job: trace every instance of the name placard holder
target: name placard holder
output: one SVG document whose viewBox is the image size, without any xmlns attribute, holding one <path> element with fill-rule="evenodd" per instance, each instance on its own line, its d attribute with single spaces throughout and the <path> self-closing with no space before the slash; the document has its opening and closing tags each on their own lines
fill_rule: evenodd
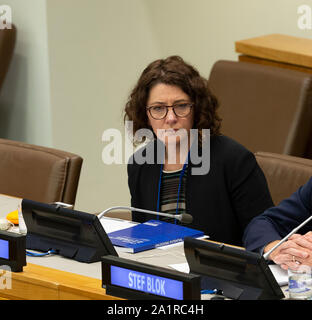
<svg viewBox="0 0 312 320">
<path fill-rule="evenodd" d="M 23 266 L 26 266 L 26 236 L 17 233 L 0 230 L 0 265 L 5 265 L 10 267 L 11 271 L 16 272 L 23 272 Z"/>
<path fill-rule="evenodd" d="M 201 291 L 200 282 L 201 276 L 193 274 L 188 274 L 168 269 L 109 255 L 102 257 L 102 287 L 106 289 L 107 294 L 127 299 L 133 299 L 186 300 L 199 300 Z"/>
</svg>

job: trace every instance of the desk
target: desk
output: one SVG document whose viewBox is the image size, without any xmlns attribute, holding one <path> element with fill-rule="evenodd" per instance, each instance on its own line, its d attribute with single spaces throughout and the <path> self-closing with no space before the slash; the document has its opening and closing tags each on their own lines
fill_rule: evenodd
<svg viewBox="0 0 312 320">
<path fill-rule="evenodd" d="M 19 273 L 5 273 L 9 278 L 11 277 L 12 284 L 11 289 L 6 289 L 0 290 L 0 299 L 30 299 L 34 300 L 38 299 L 50 300 L 87 299 L 105 300 L 120 299 L 107 295 L 101 284 L 101 263 L 99 262 L 88 264 L 82 263 L 56 255 L 45 257 L 27 257 L 27 266 Z M 133 255 L 119 252 L 119 256 L 130 259 L 143 262 L 166 267 L 169 264 L 186 262 L 180 246 L 165 251 L 158 249 L 152 251 L 148 251 Z"/>
<path fill-rule="evenodd" d="M 109 300 L 118 299 L 118 298 L 106 295 L 105 289 L 101 289 L 101 280 L 72 273 L 58 270 L 33 264 L 27 263 L 27 265 L 22 273 L 6 273 L 5 275 L 11 277 L 11 289 L 4 289 L 0 290 L 0 299 L 4 299 L 51 300 L 68 300 L 75 299 L 84 300 L 88 299 L 105 300 Z"/>
<path fill-rule="evenodd" d="M 65 258 L 58 255 L 52 255 L 44 257 L 27 257 L 27 266 L 24 267 L 23 272 L 17 273 L 6 272 L 0 275 L 0 279 L 6 277 L 7 281 L 11 281 L 11 289 L 0 289 L 0 299 L 64 300 L 72 300 L 76 299 L 83 300 L 87 299 L 106 300 L 122 300 L 106 294 L 106 290 L 102 288 L 101 277 L 101 263 L 99 262 L 88 264 Z M 178 243 L 167 247 L 163 247 L 134 254 L 126 253 L 116 249 L 120 257 L 162 267 L 168 268 L 168 265 L 174 264 L 187 263 L 186 259 L 184 255 L 184 247 L 183 243 Z M 0 218 L 17 208 L 20 199 L 13 198 L 0 195 Z M 203 299 L 209 299 L 207 294 Z"/>
<path fill-rule="evenodd" d="M 235 41 L 235 51 L 243 54 L 239 56 L 239 61 L 243 61 L 285 68 L 310 73 L 312 73 L 312 40 L 310 39 L 296 37 L 280 34 L 272 34 L 239 41 Z"/>
<path fill-rule="evenodd" d="M 96 299 L 111 300 L 120 298 L 107 295 L 101 284 L 101 263 L 99 262 L 89 264 L 76 261 L 62 257 L 58 255 L 52 255 L 45 257 L 27 257 L 27 266 L 19 273 L 5 273 L 6 278 L 11 279 L 11 289 L 4 289 L 0 290 L 0 299 L 42 299 L 47 300 L 51 299 L 55 300 L 76 299 Z M 124 258 L 159 266 L 166 267 L 170 264 L 186 262 L 183 249 L 183 244 L 181 243 L 171 247 L 170 249 L 156 249 L 135 254 L 131 254 L 117 251 L 119 256 Z M 5 217 L 7 213 L 14 211 L 22 200 L 11 197 L 0 195 L 0 218 Z"/>
</svg>

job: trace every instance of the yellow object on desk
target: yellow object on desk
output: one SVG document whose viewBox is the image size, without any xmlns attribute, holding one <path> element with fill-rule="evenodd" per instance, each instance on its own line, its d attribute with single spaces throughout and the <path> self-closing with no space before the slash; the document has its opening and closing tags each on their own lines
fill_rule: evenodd
<svg viewBox="0 0 312 320">
<path fill-rule="evenodd" d="M 18 225 L 19 223 L 18 214 L 18 210 L 15 210 L 11 212 L 6 216 L 6 219 L 13 223 L 13 224 Z"/>
</svg>

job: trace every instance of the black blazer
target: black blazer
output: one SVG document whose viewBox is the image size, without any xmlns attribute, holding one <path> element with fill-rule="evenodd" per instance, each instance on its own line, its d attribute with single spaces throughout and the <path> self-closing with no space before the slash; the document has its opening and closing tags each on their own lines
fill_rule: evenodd
<svg viewBox="0 0 312 320">
<path fill-rule="evenodd" d="M 264 175 L 257 163 L 254 155 L 240 144 L 225 136 L 212 136 L 210 140 L 210 169 L 207 175 L 191 175 L 191 168 L 195 166 L 190 161 L 186 183 L 186 212 L 193 216 L 193 223 L 187 226 L 204 231 L 206 235 L 209 235 L 211 240 L 242 246 L 242 238 L 244 230 L 252 218 L 260 214 L 268 208 L 273 206 L 273 204 Z M 132 156 L 132 164 L 128 164 L 128 181 L 131 197 L 131 203 L 133 207 L 157 211 L 158 186 L 160 175 L 161 164 L 137 164 Z M 157 217 L 147 214 L 132 212 L 133 221 L 143 222 Z M 146 147 L 136 152 L 146 151 Z"/>
</svg>

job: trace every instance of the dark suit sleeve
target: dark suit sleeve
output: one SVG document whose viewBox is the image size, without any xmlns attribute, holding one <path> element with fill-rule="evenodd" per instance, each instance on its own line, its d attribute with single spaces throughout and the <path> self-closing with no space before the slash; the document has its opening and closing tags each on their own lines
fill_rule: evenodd
<svg viewBox="0 0 312 320">
<path fill-rule="evenodd" d="M 255 158 L 254 154 L 241 146 L 234 145 L 230 157 L 228 155 L 227 164 L 227 174 L 230 178 L 228 180 L 232 204 L 237 219 L 243 233 L 243 231 L 254 217 L 262 213 L 267 209 L 273 206 L 273 202 L 271 197 L 265 177 Z"/>
<path fill-rule="evenodd" d="M 278 205 L 267 210 L 261 215 L 253 219 L 248 226 L 245 231 L 243 239 L 244 246 L 251 251 L 255 251 L 273 241 L 278 240 L 284 237 L 311 215 L 311 202 L 312 180 L 311 178 L 305 185 L 300 188 L 288 198 L 284 200 Z M 305 226 L 297 232 L 303 234 L 310 230 L 311 230 L 311 224 Z"/>
</svg>

